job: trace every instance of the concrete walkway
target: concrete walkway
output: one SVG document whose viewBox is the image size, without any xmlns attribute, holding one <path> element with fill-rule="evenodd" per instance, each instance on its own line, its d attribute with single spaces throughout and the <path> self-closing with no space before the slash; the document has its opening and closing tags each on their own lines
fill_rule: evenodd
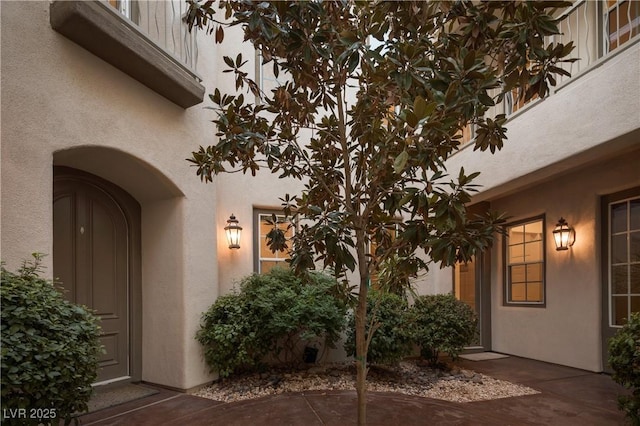
<svg viewBox="0 0 640 426">
<path fill-rule="evenodd" d="M 516 357 L 498 359 L 479 361 L 459 360 L 457 365 L 500 379 L 522 384 L 538 390 L 541 394 L 470 403 L 456 403 L 389 393 L 370 393 L 368 399 L 368 425 L 561 425 L 600 426 L 624 424 L 624 414 L 617 409 L 616 398 L 624 389 L 613 382 L 610 376 Z M 161 389 L 158 394 L 82 416 L 81 425 L 244 425 L 351 425 L 356 423 L 356 391 L 319 391 L 285 394 L 234 403 L 224 403 Z"/>
</svg>

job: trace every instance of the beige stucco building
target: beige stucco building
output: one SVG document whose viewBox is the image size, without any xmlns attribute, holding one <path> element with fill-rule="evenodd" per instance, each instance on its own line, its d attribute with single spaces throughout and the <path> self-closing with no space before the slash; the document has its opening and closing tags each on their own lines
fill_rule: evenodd
<svg viewBox="0 0 640 426">
<path fill-rule="evenodd" d="M 202 184 L 186 160 L 197 147 L 215 142 L 207 96 L 215 87 L 234 87 L 229 74 L 223 74 L 223 56 L 242 52 L 246 59 L 256 60 L 252 46 L 240 43 L 241 33 L 228 30 L 221 46 L 204 34 L 190 35 L 179 21 L 185 5 L 178 2 L 130 2 L 2 1 L 1 6 L 1 257 L 12 270 L 33 252 L 47 253 L 48 274 L 62 278 L 71 298 L 95 308 L 102 314 L 107 349 L 100 378 L 103 382 L 131 378 L 187 391 L 213 379 L 194 338 L 203 311 L 243 276 L 282 260 L 261 253 L 260 215 L 278 210 L 282 194 L 298 192 L 300 185 L 263 172 L 258 178 L 237 174 L 219 176 L 213 184 Z M 499 236 L 495 248 L 474 263 L 453 270 L 436 268 L 418 283 L 420 293 L 454 291 L 479 311 L 483 336 L 477 347 L 602 372 L 604 338 L 629 310 L 640 310 L 640 44 L 637 2 L 629 13 L 622 3 L 609 9 L 594 2 L 578 2 L 572 12 L 593 20 L 589 31 L 564 31 L 585 42 L 571 79 L 560 82 L 549 98 L 519 107 L 509 106 L 508 139 L 503 150 L 495 154 L 474 152 L 470 144 L 450 159 L 448 169 L 481 170 L 482 191 L 474 198 L 475 208 L 504 210 L 509 217 L 510 239 Z M 561 216 L 575 229 L 575 244 L 565 251 L 556 251 L 552 231 Z M 243 228 L 240 250 L 229 250 L 223 229 L 233 213 Z M 630 18 L 603 34 L 602 21 L 613 12 Z M 617 219 L 626 208 L 626 229 Z"/>
</svg>

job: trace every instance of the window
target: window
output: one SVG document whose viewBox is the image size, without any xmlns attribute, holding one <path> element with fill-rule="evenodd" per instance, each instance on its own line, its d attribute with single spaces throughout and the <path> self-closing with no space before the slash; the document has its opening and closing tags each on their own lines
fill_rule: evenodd
<svg viewBox="0 0 640 426">
<path fill-rule="evenodd" d="M 467 123 L 462 129 L 457 132 L 455 136 L 459 136 L 460 140 L 461 146 L 466 145 L 474 139 L 476 135 L 476 125 L 472 123 Z"/>
<path fill-rule="evenodd" d="M 132 0 L 108 0 L 108 3 L 114 8 L 120 12 L 121 14 L 135 22 L 132 16 Z"/>
<path fill-rule="evenodd" d="M 258 50 L 256 50 L 256 72 L 255 81 L 261 91 L 265 93 L 268 96 L 272 96 L 272 92 L 281 86 L 283 86 L 289 78 L 287 72 L 280 70 L 277 78 L 274 72 L 274 63 L 270 62 L 266 64 L 262 64 L 264 59 L 262 53 Z"/>
<path fill-rule="evenodd" d="M 287 240 L 291 239 L 295 232 L 295 227 L 290 220 L 281 214 L 277 214 L 281 211 L 257 210 L 254 214 L 254 270 L 259 273 L 266 273 L 276 266 L 288 268 L 286 261 L 290 257 L 287 251 L 282 252 L 278 251 L 273 253 L 267 243 L 267 235 L 273 228 L 273 215 L 275 215 L 278 228 L 284 232 Z"/>
<path fill-rule="evenodd" d="M 606 40 L 608 44 L 608 51 L 612 51 L 621 45 L 625 43 L 638 34 L 640 29 L 640 2 L 636 1 L 622 0 L 607 0 L 607 9 L 605 17 L 606 26 L 607 26 L 608 39 Z"/>
<path fill-rule="evenodd" d="M 624 325 L 632 312 L 640 312 L 640 196 L 608 203 L 608 230 L 609 248 L 608 255 L 609 295 L 610 311 L 609 325 L 613 327 Z"/>
<path fill-rule="evenodd" d="M 505 304 L 533 306 L 543 306 L 545 302 L 545 281 L 544 254 L 545 250 L 544 237 L 544 218 L 535 218 L 507 226 L 507 237 L 505 241 Z"/>
</svg>

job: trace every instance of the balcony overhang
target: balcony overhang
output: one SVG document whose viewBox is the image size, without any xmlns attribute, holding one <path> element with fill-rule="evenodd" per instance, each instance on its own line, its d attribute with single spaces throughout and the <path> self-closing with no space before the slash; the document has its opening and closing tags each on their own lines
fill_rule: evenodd
<svg viewBox="0 0 640 426">
<path fill-rule="evenodd" d="M 50 6 L 50 22 L 53 29 L 171 101 L 185 109 L 202 102 L 206 90 L 193 73 L 191 73 L 174 58 L 142 34 L 128 21 L 118 16 L 117 12 L 109 10 L 108 6 L 95 1 L 53 1 Z"/>
</svg>

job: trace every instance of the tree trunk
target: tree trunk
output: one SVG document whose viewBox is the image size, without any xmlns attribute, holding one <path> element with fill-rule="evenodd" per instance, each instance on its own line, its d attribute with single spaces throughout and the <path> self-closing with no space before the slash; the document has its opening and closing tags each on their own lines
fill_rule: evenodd
<svg viewBox="0 0 640 426">
<path fill-rule="evenodd" d="M 356 352 L 356 367 L 357 371 L 356 384 L 356 388 L 358 400 L 358 425 L 362 426 L 366 425 L 367 385 L 366 379 L 367 373 L 367 364 L 368 340 L 366 335 L 367 315 L 367 299 L 369 279 L 369 267 L 365 256 L 366 250 L 365 238 L 362 226 L 358 226 L 356 232 L 356 249 L 358 260 L 358 266 L 360 281 L 358 299 L 358 303 L 355 314 Z"/>
<path fill-rule="evenodd" d="M 367 297 L 368 289 L 365 277 L 361 277 L 361 280 L 358 299 L 358 304 L 355 317 L 356 335 L 356 365 L 357 373 L 356 386 L 358 401 L 358 425 L 362 426 L 366 425 L 366 404 L 367 384 L 366 380 L 367 372 L 367 347 L 366 342 L 367 304 Z"/>
</svg>

